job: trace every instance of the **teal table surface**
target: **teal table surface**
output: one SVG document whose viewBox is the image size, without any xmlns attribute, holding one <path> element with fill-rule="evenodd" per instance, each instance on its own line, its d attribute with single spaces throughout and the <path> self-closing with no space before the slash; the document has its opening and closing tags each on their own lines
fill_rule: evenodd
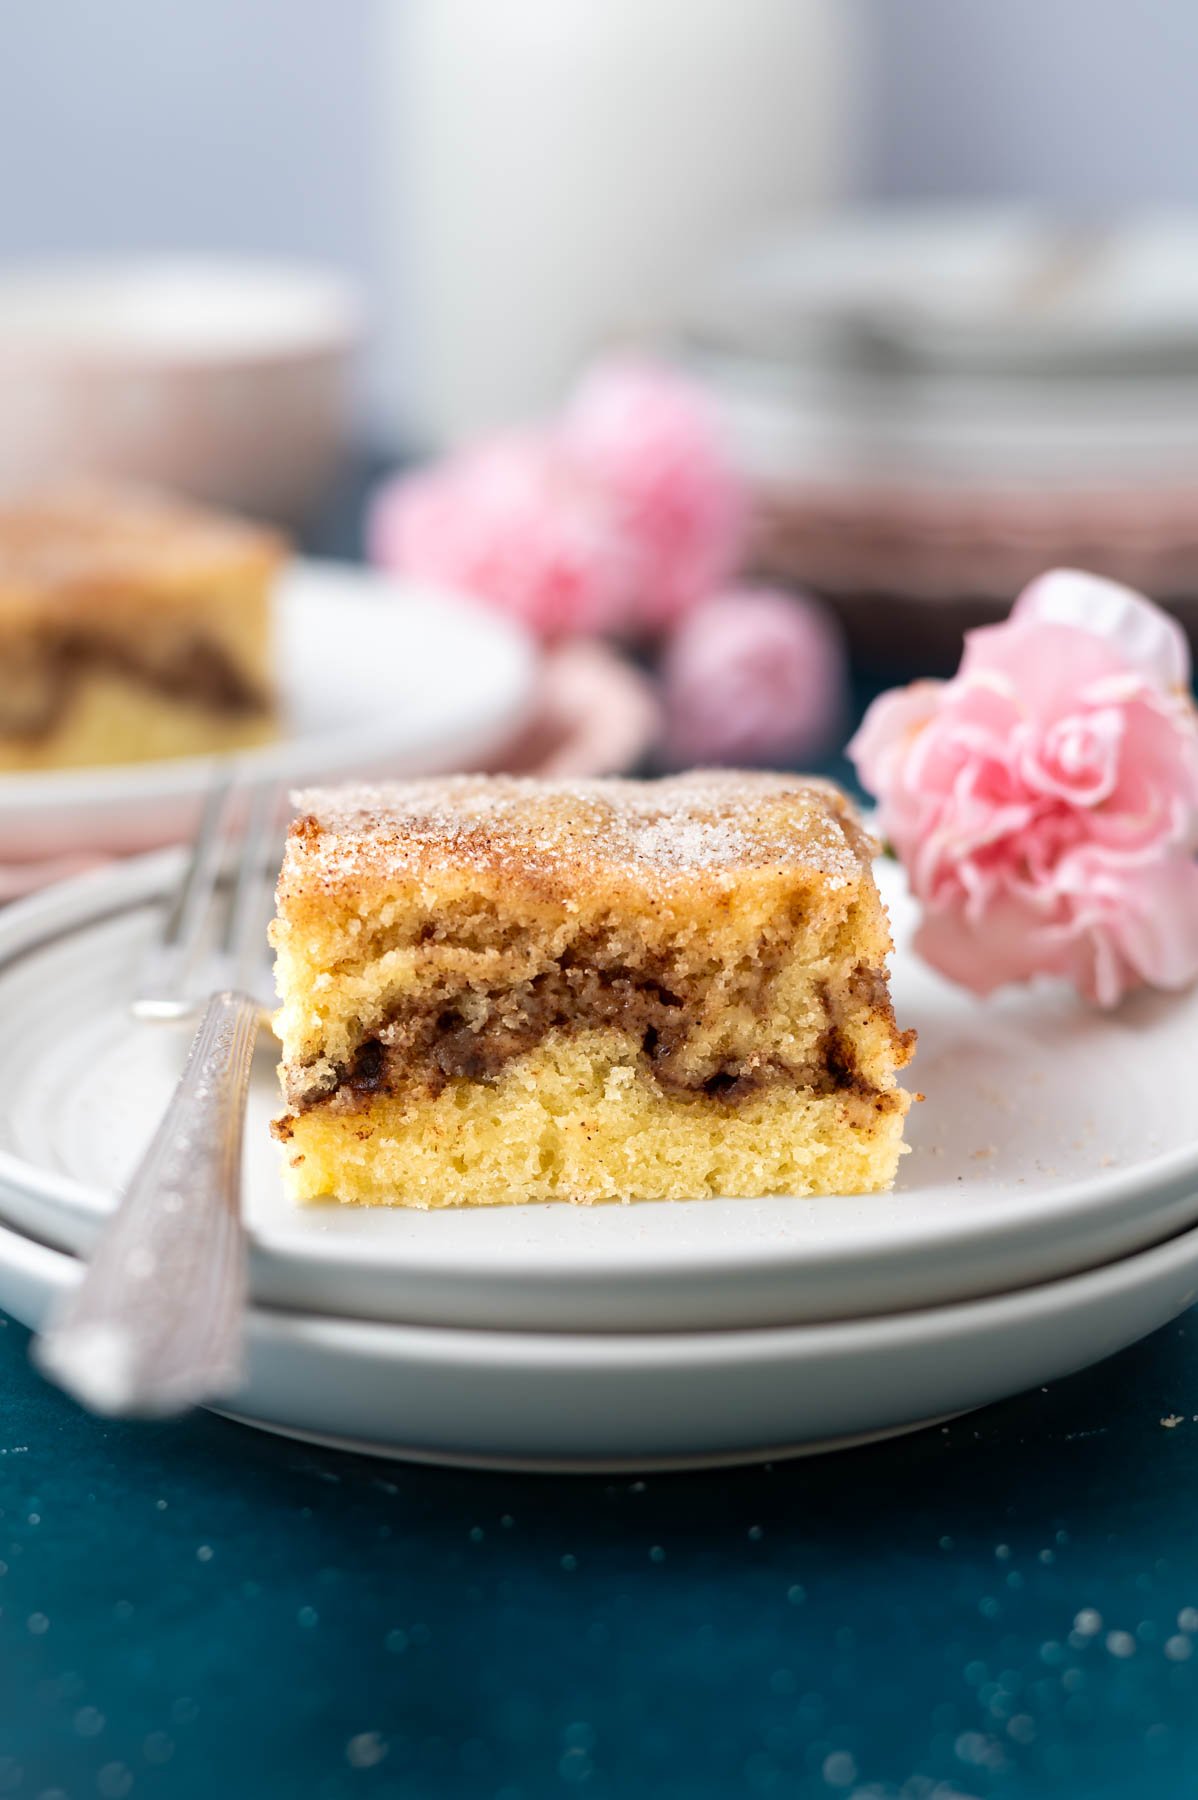
<svg viewBox="0 0 1198 1800">
<path fill-rule="evenodd" d="M 732 1800 L 736 1796 L 1183 1796 L 1198 1789 L 1198 1547 L 1194 1527 L 1198 1432 L 1193 1326 L 1184 1319 L 1102 1366 L 953 1424 L 861 1451 L 743 1471 L 619 1479 L 478 1475 L 323 1453 L 202 1414 L 172 1425 L 110 1424 L 86 1416 L 32 1373 L 23 1329 L 0 1328 L 0 1794 L 56 1800 L 283 1796 L 294 1800 L 543 1800 L 577 1791 L 602 1800 Z"/>
</svg>

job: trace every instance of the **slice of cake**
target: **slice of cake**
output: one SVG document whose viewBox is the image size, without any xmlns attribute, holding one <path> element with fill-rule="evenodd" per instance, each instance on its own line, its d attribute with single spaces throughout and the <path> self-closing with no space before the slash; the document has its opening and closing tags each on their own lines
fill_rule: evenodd
<svg viewBox="0 0 1198 1800">
<path fill-rule="evenodd" d="M 269 592 L 284 549 L 273 533 L 141 490 L 81 486 L 0 505 L 0 770 L 29 770 L 218 752 L 260 743 L 275 732 Z"/>
<path fill-rule="evenodd" d="M 888 922 L 871 873 L 871 845 L 842 795 L 828 785 L 780 776 L 707 773 L 667 780 L 560 783 L 477 777 L 302 793 L 283 864 L 274 926 L 285 1115 L 276 1124 L 294 1197 L 415 1206 L 876 1191 L 893 1181 L 909 1099 L 894 1077 L 913 1051 L 912 1034 L 897 1031 L 887 989 Z"/>
</svg>

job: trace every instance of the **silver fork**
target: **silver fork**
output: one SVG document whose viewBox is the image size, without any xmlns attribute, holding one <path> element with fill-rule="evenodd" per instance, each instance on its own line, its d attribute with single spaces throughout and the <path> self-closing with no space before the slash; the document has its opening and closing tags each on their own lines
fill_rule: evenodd
<svg viewBox="0 0 1198 1800">
<path fill-rule="evenodd" d="M 273 784 L 251 790 L 232 896 L 214 947 L 200 946 L 229 846 L 232 814 L 242 797 L 229 778 L 210 789 L 178 892 L 167 910 L 161 934 L 143 964 L 132 1008 L 137 1018 L 181 1019 L 204 1007 L 178 1086 L 114 1216 L 102 1232 L 80 1282 L 56 1307 L 33 1349 L 39 1368 L 94 1411 L 112 1415 L 165 1416 L 233 1391 L 241 1375 L 247 1249 L 240 1206 L 241 1147 L 252 1057 L 265 1006 L 255 971 L 265 964 L 263 934 L 273 866 L 267 857 L 279 798 Z"/>
</svg>

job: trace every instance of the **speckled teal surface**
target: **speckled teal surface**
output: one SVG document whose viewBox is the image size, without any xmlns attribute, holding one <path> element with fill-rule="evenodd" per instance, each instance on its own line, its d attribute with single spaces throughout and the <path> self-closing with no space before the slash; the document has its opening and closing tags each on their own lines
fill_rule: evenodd
<svg viewBox="0 0 1198 1800">
<path fill-rule="evenodd" d="M 756 1470 L 629 1480 L 511 1477 L 440 1471 L 318 1452 L 201 1415 L 170 1426 L 111 1425 L 88 1418 L 30 1371 L 24 1330 L 0 1329 L 0 1446 L 0 1795 L 231 1800 L 260 1795 L 299 1800 L 544 1800 L 576 1791 L 601 1800 L 733 1800 L 737 1796 L 1182 1796 L 1198 1791 L 1198 1396 L 1192 1316 L 1095 1370 L 952 1425 L 864 1451 Z"/>
</svg>

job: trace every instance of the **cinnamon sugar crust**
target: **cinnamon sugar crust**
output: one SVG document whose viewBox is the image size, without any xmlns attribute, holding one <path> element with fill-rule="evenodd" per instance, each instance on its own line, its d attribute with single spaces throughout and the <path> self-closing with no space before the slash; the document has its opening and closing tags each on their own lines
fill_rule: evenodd
<svg viewBox="0 0 1198 1800">
<path fill-rule="evenodd" d="M 766 773 L 712 770 L 655 781 L 618 780 L 539 781 L 533 778 L 464 776 L 412 782 L 304 790 L 292 796 L 300 815 L 292 834 L 282 887 L 286 891 L 290 869 L 302 870 L 304 882 L 366 883 L 462 864 L 573 890 L 588 881 L 626 875 L 641 884 L 781 865 L 798 866 L 834 884 L 856 880 L 876 849 L 844 796 L 829 782 Z"/>
<path fill-rule="evenodd" d="M 282 539 L 266 528 L 134 485 L 82 481 L 14 498 L 0 504 L 0 624 L 32 607 L 60 615 L 100 606 L 135 587 L 192 587 L 197 580 L 226 574 L 232 569 L 273 569 L 286 551 Z"/>
</svg>

